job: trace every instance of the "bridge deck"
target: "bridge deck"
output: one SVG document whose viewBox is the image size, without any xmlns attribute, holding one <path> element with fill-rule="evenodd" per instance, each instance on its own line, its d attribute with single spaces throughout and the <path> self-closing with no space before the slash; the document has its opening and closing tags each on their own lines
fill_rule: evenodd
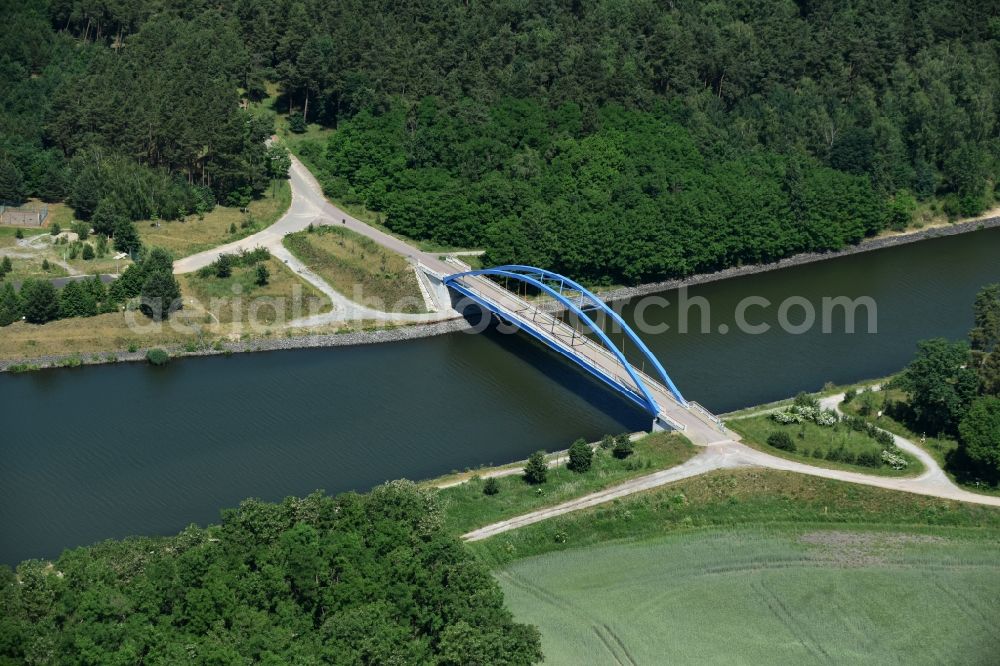
<svg viewBox="0 0 1000 666">
<path fill-rule="evenodd" d="M 482 276 L 461 276 L 461 286 L 492 305 L 501 316 L 520 327 L 529 329 L 546 339 L 547 343 L 591 367 L 624 389 L 638 396 L 642 393 L 618 359 L 602 345 L 578 331 L 561 319 L 540 309 L 492 280 Z M 714 422 L 708 412 L 695 403 L 683 407 L 664 385 L 633 365 L 632 370 L 639 376 L 660 407 L 660 418 L 675 428 L 681 429 L 693 443 L 703 445 L 728 439 L 722 428 Z"/>
</svg>

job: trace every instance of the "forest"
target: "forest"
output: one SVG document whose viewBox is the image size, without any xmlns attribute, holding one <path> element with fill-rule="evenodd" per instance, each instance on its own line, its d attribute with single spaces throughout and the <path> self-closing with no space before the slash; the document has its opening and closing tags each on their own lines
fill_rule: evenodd
<svg viewBox="0 0 1000 666">
<path fill-rule="evenodd" d="M 792 1 L 739 0 L 498 2 L 277 0 L 142 0 L 135 2 L 51 0 L 28 7 L 6 0 L 0 71 L 5 90 L 0 147 L 0 199 L 67 199 L 81 215 L 176 216 L 220 202 L 239 204 L 266 186 L 268 156 L 262 144 L 272 119 L 253 110 L 274 83 L 294 129 L 313 122 L 335 130 L 328 142 L 303 145 L 303 155 L 334 199 L 368 207 L 396 232 L 449 245 L 484 247 L 489 261 L 535 263 L 595 283 L 634 283 L 772 259 L 803 251 L 833 250 L 889 228 L 904 229 L 921 204 L 954 218 L 979 214 L 995 203 L 999 148 L 997 111 L 1000 100 L 1000 3 L 920 0 Z"/>
<path fill-rule="evenodd" d="M 316 493 L 276 504 L 247 499 L 236 509 L 224 510 L 221 524 L 200 528 L 193 525 L 174 537 L 128 539 L 68 550 L 54 562 L 26 561 L 15 572 L 0 566 L 0 664 L 291 664 L 531 664 L 541 660 L 538 629 L 513 622 L 498 584 L 456 537 L 446 532 L 437 496 L 406 481 L 386 483 L 365 495 L 349 493 L 334 497 Z"/>
</svg>

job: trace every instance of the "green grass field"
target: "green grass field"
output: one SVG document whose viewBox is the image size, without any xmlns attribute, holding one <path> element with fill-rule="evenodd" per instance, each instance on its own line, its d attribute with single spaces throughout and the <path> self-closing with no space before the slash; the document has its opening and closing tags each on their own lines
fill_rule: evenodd
<svg viewBox="0 0 1000 666">
<path fill-rule="evenodd" d="M 597 450 L 591 470 L 584 473 L 574 473 L 562 465 L 550 469 L 546 483 L 535 486 L 527 484 L 520 474 L 498 478 L 500 493 L 489 497 L 483 493 L 483 479 L 474 479 L 464 484 L 440 490 L 440 497 L 445 503 L 446 520 L 450 529 L 460 534 L 484 525 L 526 513 L 547 505 L 557 504 L 622 482 L 629 479 L 678 465 L 697 453 L 697 449 L 685 438 L 679 435 L 661 432 L 646 436 L 635 443 L 635 454 L 624 460 L 615 459 L 609 451 Z"/>
<path fill-rule="evenodd" d="M 522 560 L 496 572 L 508 604 L 519 621 L 534 623 L 542 632 L 546 664 L 664 664 L 668 663 L 787 664 L 825 663 L 990 664 L 1000 649 L 1000 604 L 995 593 L 1000 574 L 997 534 L 984 538 L 959 532 L 949 535 L 828 529 L 777 530 L 742 528 L 734 530 L 693 530 L 636 543 L 608 544 Z"/>
<path fill-rule="evenodd" d="M 995 629 L 1000 618 L 997 583 L 1000 578 L 1000 510 L 775 471 L 746 469 L 716 472 L 580 512 L 564 515 L 469 545 L 495 571 L 517 620 L 536 624 L 542 632 L 547 664 L 607 663 L 616 664 L 702 663 L 769 664 L 837 663 L 992 664 L 1000 639 Z"/>
<path fill-rule="evenodd" d="M 285 323 L 296 318 L 327 311 L 331 308 L 328 299 L 311 285 L 302 280 L 278 259 L 272 257 L 263 262 L 270 274 L 268 284 L 261 286 L 255 284 L 256 266 L 236 266 L 228 278 L 219 278 L 214 275 L 202 276 L 195 272 L 178 276 L 185 299 L 194 298 L 202 308 L 212 313 L 211 320 L 219 324 L 241 323 L 268 326 Z M 185 300 L 185 307 L 191 308 Z"/>
<path fill-rule="evenodd" d="M 144 244 L 151 247 L 159 247 L 169 250 L 177 259 L 246 237 L 271 225 L 287 211 L 291 201 L 291 189 L 287 180 L 279 180 L 269 186 L 262 197 L 250 203 L 245 213 L 236 207 L 217 206 L 200 219 L 195 215 L 191 215 L 182 220 L 153 222 L 146 220 L 136 222 L 136 228 Z M 235 224 L 235 233 L 230 231 Z"/>
</svg>

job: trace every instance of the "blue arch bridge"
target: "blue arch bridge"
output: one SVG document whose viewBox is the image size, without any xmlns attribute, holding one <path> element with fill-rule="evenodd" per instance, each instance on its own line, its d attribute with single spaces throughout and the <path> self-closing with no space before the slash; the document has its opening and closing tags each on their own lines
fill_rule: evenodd
<svg viewBox="0 0 1000 666">
<path fill-rule="evenodd" d="M 642 408 L 653 417 L 653 429 L 670 429 L 682 431 L 693 443 L 702 445 L 728 439 L 722 421 L 699 404 L 685 399 L 660 362 L 624 320 L 602 300 L 577 282 L 551 271 L 524 265 L 506 265 L 482 270 L 469 270 L 440 277 L 446 286 L 508 323 L 529 334 Z M 614 343 L 597 320 L 603 317 L 620 329 L 639 353 L 641 367 L 636 367 Z M 538 298 L 528 298 L 517 293 L 521 289 L 533 292 Z M 565 320 L 552 312 L 565 311 L 570 314 Z"/>
</svg>

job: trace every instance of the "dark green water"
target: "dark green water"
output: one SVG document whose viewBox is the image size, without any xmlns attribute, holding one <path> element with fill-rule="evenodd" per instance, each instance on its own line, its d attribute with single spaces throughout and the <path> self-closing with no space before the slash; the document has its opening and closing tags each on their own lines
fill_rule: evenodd
<svg viewBox="0 0 1000 666">
<path fill-rule="evenodd" d="M 159 369 L 143 365 L 118 365 L 0 376 L 0 404 L 4 407 L 0 454 L 0 563 L 56 555 L 63 548 L 126 535 L 174 533 L 189 523 L 216 521 L 219 510 L 250 496 L 272 500 L 321 488 L 331 492 L 365 488 L 394 477 L 424 478 L 460 468 L 521 458 L 537 448 L 564 448 L 574 439 L 648 426 L 646 416 L 525 337 L 493 334 L 460 334 L 389 345 L 280 352 L 182 360 Z M 905 365 L 917 340 L 931 336 L 962 337 L 971 324 L 970 303 L 979 286 L 1000 279 L 1000 229 L 936 240 L 707 285 L 688 292 L 710 300 L 713 334 L 668 332 L 646 337 L 686 396 L 720 412 L 817 388 L 829 380 L 840 382 L 886 374 Z M 750 310 L 753 323 L 775 321 L 778 301 L 796 294 L 817 302 L 824 296 L 872 296 L 878 305 L 878 334 L 824 334 L 818 329 L 804 335 L 717 333 L 718 323 L 732 323 L 734 304 L 747 295 L 761 295 L 775 302 L 773 308 Z M 669 309 L 658 314 L 673 325 L 677 314 Z M 658 313 L 649 310 L 646 320 L 656 324 Z"/>
</svg>

